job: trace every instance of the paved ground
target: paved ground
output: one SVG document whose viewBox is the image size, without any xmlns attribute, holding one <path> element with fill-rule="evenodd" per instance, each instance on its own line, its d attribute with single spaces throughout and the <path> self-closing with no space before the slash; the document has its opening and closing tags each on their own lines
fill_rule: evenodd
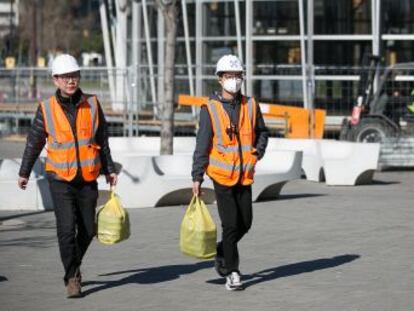
<svg viewBox="0 0 414 311">
<path fill-rule="evenodd" d="M 284 189 L 280 200 L 254 204 L 255 219 L 252 230 L 241 242 L 241 268 L 246 286 L 244 292 L 226 292 L 222 280 L 216 276 L 211 261 L 198 261 L 180 254 L 178 246 L 179 225 L 186 207 L 130 210 L 133 234 L 129 240 L 114 246 L 104 246 L 94 241 L 87 254 L 83 267 L 85 297 L 77 300 L 66 300 L 55 234 L 54 216 L 52 212 L 19 214 L 12 212 L 0 212 L 0 288 L 0 310 L 250 310 L 374 310 L 413 310 L 414 266 L 413 227 L 414 221 L 413 194 L 414 172 L 387 172 L 376 174 L 374 185 L 355 187 L 334 187 L 302 181 L 290 182 Z M 216 206 L 209 206 L 213 215 L 217 221 Z"/>
<path fill-rule="evenodd" d="M 16 139 L 12 141 L 3 139 L 0 139 L 0 159 L 5 158 L 21 158 L 23 154 L 25 145 L 25 141 L 22 137 L 18 137 L 18 141 L 16 137 Z"/>
</svg>

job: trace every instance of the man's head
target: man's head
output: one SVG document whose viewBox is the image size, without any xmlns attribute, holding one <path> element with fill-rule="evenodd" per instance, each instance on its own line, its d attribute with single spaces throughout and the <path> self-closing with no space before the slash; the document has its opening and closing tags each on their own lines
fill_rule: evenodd
<svg viewBox="0 0 414 311">
<path fill-rule="evenodd" d="M 233 95 L 239 92 L 243 83 L 244 73 L 242 64 L 238 57 L 234 55 L 226 55 L 221 57 L 217 63 L 216 70 L 216 75 L 218 76 L 218 80 L 223 89 L 227 92 Z"/>
<path fill-rule="evenodd" d="M 78 64 L 75 58 L 68 54 L 63 54 L 56 57 L 53 62 L 52 67 L 52 74 L 54 83 L 56 87 L 60 90 L 62 95 L 66 97 L 73 95 L 77 90 L 79 86 L 80 76 L 80 69 Z"/>
</svg>

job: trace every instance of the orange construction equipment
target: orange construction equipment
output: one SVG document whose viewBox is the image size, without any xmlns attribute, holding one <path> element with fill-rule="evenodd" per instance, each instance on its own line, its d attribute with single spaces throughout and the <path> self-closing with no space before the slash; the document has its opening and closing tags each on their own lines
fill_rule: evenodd
<svg viewBox="0 0 414 311">
<path fill-rule="evenodd" d="M 265 119 L 284 119 L 286 123 L 285 136 L 287 138 L 323 138 L 323 134 L 326 114 L 326 110 L 320 109 L 314 109 L 313 116 L 311 110 L 298 107 L 273 104 L 264 103 L 260 103 L 261 111 Z M 180 94 L 178 97 L 178 104 L 184 106 L 200 106 L 208 103 L 208 97 L 200 97 Z M 313 117 L 314 122 L 313 136 L 310 125 Z"/>
</svg>

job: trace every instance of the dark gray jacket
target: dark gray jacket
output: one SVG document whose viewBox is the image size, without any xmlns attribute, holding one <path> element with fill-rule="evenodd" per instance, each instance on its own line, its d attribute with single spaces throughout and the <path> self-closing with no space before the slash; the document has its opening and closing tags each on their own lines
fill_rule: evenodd
<svg viewBox="0 0 414 311">
<path fill-rule="evenodd" d="M 196 141 L 196 148 L 193 156 L 192 177 L 193 181 L 203 181 L 203 177 L 207 166 L 209 162 L 209 153 L 212 146 L 213 132 L 210 116 L 208 112 L 207 107 L 203 106 L 200 112 L 199 128 Z M 268 130 L 265 125 L 263 117 L 258 104 L 257 105 L 256 125 L 255 129 L 256 138 L 253 147 L 257 149 L 257 156 L 259 161 L 264 155 L 268 140 Z M 239 93 L 232 101 L 223 99 L 219 93 L 215 92 L 210 97 L 210 98 L 221 102 L 230 119 L 233 124 L 238 124 L 240 110 L 241 94 Z"/>
<path fill-rule="evenodd" d="M 45 128 L 43 113 L 39 104 L 32 126 L 28 135 L 25 149 L 20 167 L 19 176 L 28 178 L 35 163 L 46 143 L 47 135 Z M 99 124 L 95 138 L 96 143 L 101 147 L 100 152 L 100 157 L 102 165 L 102 173 L 107 174 L 115 172 L 115 167 L 110 152 L 108 140 L 107 125 L 102 109 L 98 102 Z M 73 132 L 76 132 L 76 115 L 78 106 L 81 100 L 84 95 L 79 88 L 76 93 L 69 98 L 62 97 L 59 90 L 56 91 L 56 97 L 70 123 Z M 80 170 L 78 168 L 77 174 L 73 182 L 81 182 L 83 181 Z M 48 178 L 54 178 L 53 174 L 48 174 Z M 79 168 L 79 156 L 78 158 L 78 166 Z"/>
</svg>

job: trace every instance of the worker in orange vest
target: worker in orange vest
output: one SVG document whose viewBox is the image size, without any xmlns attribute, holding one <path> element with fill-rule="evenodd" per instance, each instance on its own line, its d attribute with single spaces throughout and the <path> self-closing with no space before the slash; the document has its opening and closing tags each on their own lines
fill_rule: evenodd
<svg viewBox="0 0 414 311">
<path fill-rule="evenodd" d="M 197 135 L 196 148 L 194 152 L 192 174 L 194 195 L 200 195 L 200 189 L 205 172 L 213 180 L 219 214 L 222 226 L 222 241 L 217 244 L 217 253 L 215 261 L 215 268 L 220 276 L 226 277 L 226 290 L 238 290 L 243 289 L 239 267 L 239 256 L 237 244 L 250 228 L 252 221 L 252 192 L 251 185 L 254 180 L 255 165 L 264 155 L 268 139 L 268 131 L 265 125 L 259 106 L 253 98 L 242 95 L 240 90 L 243 82 L 243 67 L 240 60 L 235 55 L 225 55 L 218 62 L 216 68 L 216 75 L 221 86 L 221 90 L 212 94 L 207 105 L 202 106 L 200 113 L 199 129 Z"/>
<path fill-rule="evenodd" d="M 80 268 L 83 257 L 95 234 L 95 211 L 98 197 L 97 178 L 101 171 L 106 175 L 107 182 L 114 186 L 118 181 L 109 147 L 106 121 L 101 107 L 96 96 L 83 93 L 79 87 L 80 77 L 80 69 L 75 58 L 68 54 L 62 54 L 55 58 L 52 65 L 52 71 L 53 81 L 57 89 L 54 95 L 40 103 L 28 136 L 19 173 L 18 186 L 22 189 L 26 189 L 31 171 L 35 162 L 46 144 L 47 156 L 45 162 L 45 169 L 54 206 L 58 240 L 61 258 L 65 271 L 64 280 L 68 298 L 81 297 L 81 275 Z"/>
</svg>

